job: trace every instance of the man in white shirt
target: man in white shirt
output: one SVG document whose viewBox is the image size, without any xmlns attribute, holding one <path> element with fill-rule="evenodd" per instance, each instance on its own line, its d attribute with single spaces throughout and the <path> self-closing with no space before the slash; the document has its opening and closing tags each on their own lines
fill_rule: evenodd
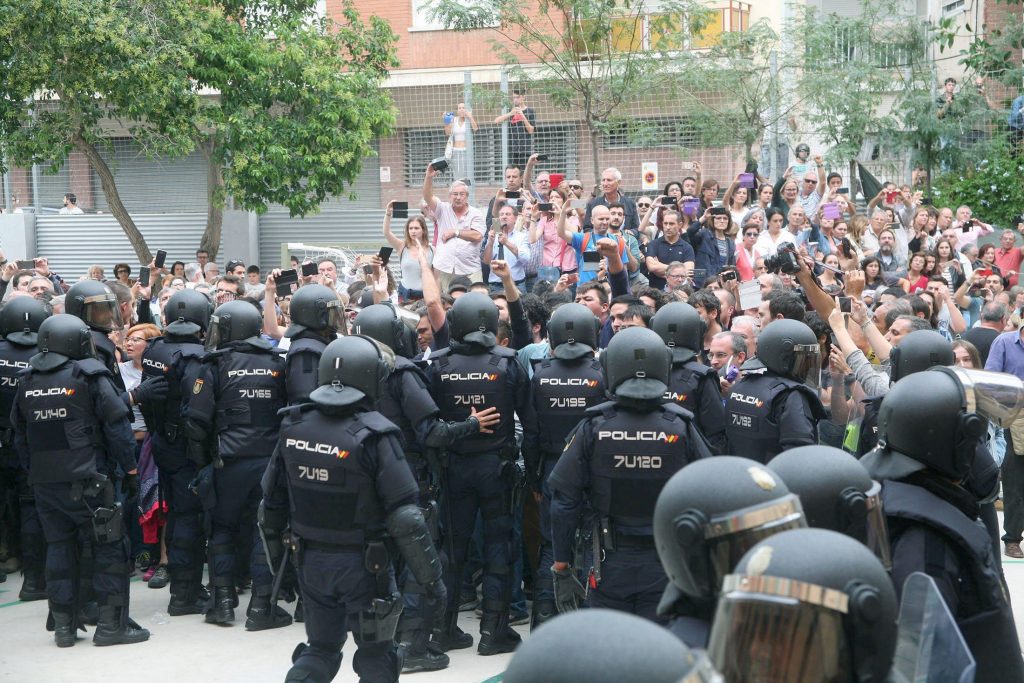
<svg viewBox="0 0 1024 683">
<path fill-rule="evenodd" d="M 84 213 L 82 209 L 77 206 L 77 196 L 73 193 L 66 193 L 63 198 L 63 207 L 59 210 L 59 214 L 66 215 L 79 215 Z"/>
<path fill-rule="evenodd" d="M 449 188 L 450 202 L 443 202 L 433 195 L 433 177 L 439 173 L 428 165 L 425 175 L 422 193 L 428 216 L 436 221 L 438 234 L 432 263 L 441 291 L 446 291 L 455 275 L 465 275 L 475 282 L 482 280 L 480 257 L 480 245 L 485 233 L 484 218 L 482 211 L 468 205 L 468 187 L 461 181 L 454 181 Z"/>
<path fill-rule="evenodd" d="M 510 275 L 515 283 L 522 291 L 526 276 L 525 268 L 530 258 L 530 248 L 527 233 L 514 230 L 518 211 L 512 206 L 507 205 L 500 208 L 498 215 L 499 225 L 489 232 L 487 242 L 484 251 L 483 262 L 489 265 L 493 259 L 508 263 Z M 490 271 L 488 279 L 489 288 L 492 293 L 505 291 L 503 281 L 496 273 Z"/>
</svg>

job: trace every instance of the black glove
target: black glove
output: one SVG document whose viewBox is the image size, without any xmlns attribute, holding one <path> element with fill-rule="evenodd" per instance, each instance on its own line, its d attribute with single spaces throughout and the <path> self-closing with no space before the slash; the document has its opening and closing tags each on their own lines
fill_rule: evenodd
<svg viewBox="0 0 1024 683">
<path fill-rule="evenodd" d="M 124 480 L 125 491 L 127 499 L 130 500 L 137 499 L 139 495 L 140 490 L 138 476 L 137 474 L 127 474 Z"/>
<path fill-rule="evenodd" d="M 560 570 L 552 569 L 554 594 L 556 607 L 559 613 L 578 610 L 583 600 L 586 596 L 586 591 L 574 574 L 571 568 Z"/>
<path fill-rule="evenodd" d="M 132 400 L 134 404 L 138 404 L 157 403 L 166 400 L 169 388 L 167 380 L 164 376 L 148 378 L 137 387 L 131 391 Z"/>
</svg>

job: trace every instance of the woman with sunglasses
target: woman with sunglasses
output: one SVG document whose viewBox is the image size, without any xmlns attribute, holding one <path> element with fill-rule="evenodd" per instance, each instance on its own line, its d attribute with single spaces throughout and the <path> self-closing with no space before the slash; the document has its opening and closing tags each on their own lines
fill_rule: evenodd
<svg viewBox="0 0 1024 683">
<path fill-rule="evenodd" d="M 741 282 L 749 281 L 755 278 L 754 266 L 759 255 L 755 247 L 761 230 L 756 222 L 748 221 L 743 224 L 740 241 L 736 244 L 735 257 L 735 264 Z"/>
</svg>

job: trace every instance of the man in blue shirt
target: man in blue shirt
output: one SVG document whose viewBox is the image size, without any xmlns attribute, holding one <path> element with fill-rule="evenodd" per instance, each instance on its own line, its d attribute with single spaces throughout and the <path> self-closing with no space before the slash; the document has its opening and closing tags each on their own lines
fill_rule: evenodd
<svg viewBox="0 0 1024 683">
<path fill-rule="evenodd" d="M 665 211 L 662 217 L 662 235 L 649 244 L 646 254 L 646 261 L 650 286 L 656 289 L 664 290 L 667 283 L 665 276 L 669 265 L 675 262 L 682 262 L 691 274 L 695 259 L 695 254 L 690 244 L 681 238 L 681 226 L 679 213 L 674 211 Z"/>
<path fill-rule="evenodd" d="M 564 202 L 558 218 L 557 229 L 559 236 L 574 249 L 576 260 L 580 267 L 579 274 L 579 283 L 582 284 L 594 279 L 597 275 L 597 270 L 586 270 L 583 256 L 584 252 L 597 252 L 597 241 L 603 238 L 614 238 L 618 244 L 620 258 L 625 254 L 626 244 L 622 237 L 610 233 L 611 217 L 610 211 L 605 205 L 595 206 L 592 214 L 593 232 L 578 233 L 572 230 L 566 224 L 567 216 L 571 209 L 571 202 Z"/>
<path fill-rule="evenodd" d="M 1004 555 L 1016 559 L 1024 559 L 1024 552 L 1021 548 L 1021 542 L 1024 537 L 1024 437 L 1021 429 L 1022 421 L 1019 417 L 1010 429 L 1006 430 L 1007 453 L 1002 465 L 1002 476 L 1004 511 L 1004 534 L 1002 538 L 1005 545 Z M 986 370 L 1010 373 L 1024 380 L 1024 341 L 1020 330 L 1000 334 L 992 343 L 985 366 Z"/>
<path fill-rule="evenodd" d="M 523 291 L 526 276 L 525 267 L 530 259 L 530 248 L 527 232 L 514 230 L 518 211 L 512 206 L 507 205 L 500 208 L 498 215 L 500 225 L 489 231 L 481 262 L 490 266 L 492 259 L 507 262 L 514 282 L 519 289 Z M 489 289 L 493 293 L 503 291 L 504 287 L 502 280 L 496 273 L 490 272 L 488 276 Z"/>
</svg>

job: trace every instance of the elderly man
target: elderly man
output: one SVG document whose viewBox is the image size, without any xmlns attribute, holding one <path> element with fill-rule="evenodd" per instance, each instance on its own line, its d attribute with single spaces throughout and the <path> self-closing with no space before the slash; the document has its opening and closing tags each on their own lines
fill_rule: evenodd
<svg viewBox="0 0 1024 683">
<path fill-rule="evenodd" d="M 731 324 L 730 331 L 740 335 L 746 341 L 746 358 L 752 358 L 756 356 L 757 350 L 757 336 L 760 331 L 760 320 L 756 317 L 743 315 L 734 317 Z"/>
<path fill-rule="evenodd" d="M 211 261 L 206 263 L 203 267 L 203 272 L 204 278 L 207 283 L 212 285 L 217 278 L 220 277 L 220 270 L 219 265 L 215 262 Z"/>
<path fill-rule="evenodd" d="M 612 203 L 622 203 L 625 214 L 625 218 L 622 229 L 637 232 L 639 225 L 639 217 L 635 201 L 620 192 L 620 186 L 623 174 L 615 168 L 607 168 L 602 172 L 600 181 L 601 195 L 592 199 L 588 202 L 584 219 L 584 227 L 589 229 L 592 225 L 592 216 L 594 208 L 598 206 L 608 207 Z"/>
<path fill-rule="evenodd" d="M 900 258 L 904 260 L 908 258 L 908 247 L 909 241 L 906 228 L 898 223 L 890 223 L 887 211 L 881 208 L 876 208 L 872 213 L 868 230 L 863 233 L 861 244 L 865 256 L 875 256 L 880 249 L 879 238 L 882 232 L 887 228 L 892 230 L 895 241 L 894 253 Z"/>
<path fill-rule="evenodd" d="M 798 196 L 798 201 L 807 216 L 813 216 L 820 202 L 826 182 L 826 177 L 822 157 L 816 154 L 814 161 L 817 166 L 816 170 L 809 169 L 804 173 Z"/>
<path fill-rule="evenodd" d="M 731 382 L 725 379 L 730 367 L 739 368 L 747 359 L 747 341 L 741 334 L 731 331 L 721 331 L 714 335 L 711 340 L 707 355 L 710 366 L 720 373 L 719 383 L 722 396 L 726 398 L 735 380 Z"/>
<path fill-rule="evenodd" d="M 450 202 L 443 202 L 433 195 L 433 179 L 437 172 L 428 165 L 425 175 L 422 194 L 428 217 L 436 221 L 439 238 L 435 248 L 433 266 L 441 291 L 447 291 L 452 279 L 458 275 L 468 276 L 471 281 L 481 281 L 480 244 L 484 237 L 485 225 L 483 213 L 468 204 L 468 187 L 461 181 L 452 182 L 449 189 Z"/>
<path fill-rule="evenodd" d="M 1020 248 L 1015 246 L 1016 236 L 1013 230 L 1008 229 L 1003 231 L 999 242 L 999 246 L 996 250 L 994 260 L 1002 275 L 1007 278 L 1011 287 L 1018 285 L 1018 277 L 1021 263 L 1024 258 L 1024 253 Z"/>
</svg>

